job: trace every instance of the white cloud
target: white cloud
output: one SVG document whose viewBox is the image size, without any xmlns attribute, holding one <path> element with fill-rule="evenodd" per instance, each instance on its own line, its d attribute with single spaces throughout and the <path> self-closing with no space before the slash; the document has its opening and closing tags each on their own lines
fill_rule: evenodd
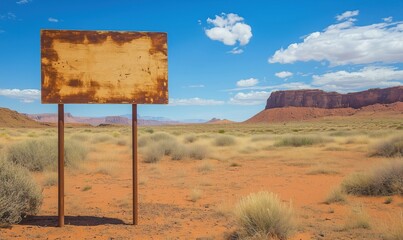
<svg viewBox="0 0 403 240">
<path fill-rule="evenodd" d="M 51 17 L 49 17 L 48 20 L 50 22 L 54 22 L 55 23 L 59 22 L 59 20 L 55 18 Z"/>
<path fill-rule="evenodd" d="M 320 32 L 314 32 L 305 37 L 303 42 L 290 44 L 286 49 L 282 48 L 276 51 L 274 55 L 268 59 L 269 63 L 293 63 L 299 61 L 307 62 L 308 61 L 328 61 L 333 66 L 351 64 L 365 64 L 378 62 L 387 63 L 392 63 L 403 62 L 403 22 L 383 22 L 370 25 L 360 26 L 355 26 L 353 18 L 349 18 L 345 21 L 332 25 Z M 352 13 L 339 15 L 341 20 L 348 16 L 355 16 L 354 10 Z"/>
<path fill-rule="evenodd" d="M 10 98 L 18 99 L 22 102 L 29 103 L 39 99 L 41 94 L 40 90 L 34 89 L 0 89 L 0 96 L 2 96 Z"/>
<path fill-rule="evenodd" d="M 392 22 L 393 21 L 393 17 L 391 16 L 390 16 L 386 18 L 381 19 L 384 21 L 387 22 Z"/>
<path fill-rule="evenodd" d="M 302 89 L 311 89 L 312 87 L 311 85 L 301 82 L 290 82 L 292 83 L 287 83 L 275 85 L 261 86 L 260 86 L 240 87 L 231 89 L 227 89 L 223 91 L 228 92 L 237 91 L 250 90 L 268 90 L 268 89 L 272 90 L 274 89 L 279 90 L 283 90 Z"/>
<path fill-rule="evenodd" d="M 344 19 L 349 19 L 355 16 L 359 15 L 359 10 L 354 10 L 356 11 L 347 11 L 342 14 L 336 16 L 336 19 L 339 21 L 346 20 Z"/>
<path fill-rule="evenodd" d="M 232 46 L 238 43 L 242 46 L 248 44 L 252 36 L 252 29 L 250 25 L 244 23 L 244 19 L 236 14 L 231 13 L 227 14 L 223 13 L 220 16 L 216 15 L 214 19 L 207 18 L 207 23 L 213 25 L 213 27 L 205 30 L 205 34 L 212 40 L 216 40 L 222 42 L 226 45 L 230 45 Z"/>
<path fill-rule="evenodd" d="M 313 85 L 325 90 L 342 91 L 342 92 L 349 91 L 353 91 L 371 88 L 380 87 L 389 87 L 403 84 L 403 70 L 398 70 L 392 67 L 365 67 L 355 72 L 341 71 L 333 72 L 320 75 L 314 75 L 312 85 Z"/>
<path fill-rule="evenodd" d="M 187 106 L 196 105 L 200 106 L 217 105 L 221 105 L 225 103 L 226 102 L 218 100 L 210 99 L 204 99 L 196 97 L 195 98 L 179 99 L 177 99 L 173 98 L 169 99 L 169 105 L 172 106 Z"/>
<path fill-rule="evenodd" d="M 227 52 L 229 53 L 236 54 L 240 54 L 244 52 L 244 50 L 238 47 L 236 47 L 231 50 Z"/>
<path fill-rule="evenodd" d="M 16 2 L 17 4 L 22 5 L 26 4 L 32 1 L 33 0 L 20 0 Z"/>
<path fill-rule="evenodd" d="M 283 71 L 275 73 L 275 77 L 276 76 L 280 78 L 287 78 L 293 76 L 293 73 L 288 71 Z"/>
<path fill-rule="evenodd" d="M 203 88 L 206 86 L 202 84 L 197 84 L 199 85 L 190 85 L 184 87 L 186 88 Z"/>
<path fill-rule="evenodd" d="M 245 93 L 241 92 L 237 93 L 234 97 L 230 98 L 229 102 L 230 104 L 243 105 L 258 105 L 266 102 L 271 93 L 272 92 L 264 91 L 252 91 Z"/>
<path fill-rule="evenodd" d="M 259 82 L 259 80 L 255 78 L 248 78 L 250 79 L 246 79 L 237 81 L 236 85 L 239 87 L 251 87 L 257 85 Z"/>
<path fill-rule="evenodd" d="M 3 20 L 16 20 L 16 15 L 14 13 L 10 12 L 6 13 L 8 14 L 4 14 L 0 15 L 0 19 Z"/>
</svg>

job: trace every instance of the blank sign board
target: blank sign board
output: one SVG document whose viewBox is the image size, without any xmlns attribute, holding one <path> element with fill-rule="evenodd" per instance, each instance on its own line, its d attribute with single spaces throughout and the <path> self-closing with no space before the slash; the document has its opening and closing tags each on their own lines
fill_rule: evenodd
<svg viewBox="0 0 403 240">
<path fill-rule="evenodd" d="M 71 103 L 118 103 L 141 104 L 168 104 L 168 78 L 167 55 L 167 33 L 149 32 L 88 31 L 52 30 L 41 30 L 41 63 L 42 103 L 66 104 Z"/>
</svg>

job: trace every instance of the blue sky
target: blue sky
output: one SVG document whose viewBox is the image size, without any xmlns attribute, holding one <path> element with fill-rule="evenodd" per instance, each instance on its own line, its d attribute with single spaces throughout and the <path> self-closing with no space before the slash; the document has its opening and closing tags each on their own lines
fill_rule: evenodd
<svg viewBox="0 0 403 240">
<path fill-rule="evenodd" d="M 0 0 L 0 106 L 26 113 L 57 112 L 57 105 L 40 104 L 40 29 L 111 30 L 168 32 L 169 72 L 169 105 L 139 105 L 139 115 L 160 116 L 175 119 L 208 119 L 215 117 L 241 121 L 247 119 L 263 109 L 271 91 L 293 89 L 317 88 L 329 91 L 352 92 L 377 87 L 383 88 L 403 84 L 403 0 L 371 1 L 345 1 L 341 0 L 311 1 L 245 1 L 241 0 L 161 1 L 157 0 L 149 1 L 93 1 L 63 0 L 55 1 L 33 0 Z M 66 110 L 74 115 L 91 116 L 120 115 L 130 113 L 130 105 L 66 105 Z"/>
</svg>

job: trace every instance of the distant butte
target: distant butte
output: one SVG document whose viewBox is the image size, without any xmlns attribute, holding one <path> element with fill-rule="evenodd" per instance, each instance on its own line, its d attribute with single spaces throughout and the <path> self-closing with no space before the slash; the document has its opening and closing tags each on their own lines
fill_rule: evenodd
<svg viewBox="0 0 403 240">
<path fill-rule="evenodd" d="M 277 91 L 272 93 L 268 99 L 265 109 L 289 107 L 309 107 L 330 109 L 341 108 L 352 108 L 356 109 L 375 104 L 388 104 L 396 102 L 403 102 L 403 86 L 399 86 L 382 89 L 370 89 L 365 91 L 343 94 L 335 92 L 326 92 L 318 89 L 306 90 L 297 90 Z"/>
</svg>

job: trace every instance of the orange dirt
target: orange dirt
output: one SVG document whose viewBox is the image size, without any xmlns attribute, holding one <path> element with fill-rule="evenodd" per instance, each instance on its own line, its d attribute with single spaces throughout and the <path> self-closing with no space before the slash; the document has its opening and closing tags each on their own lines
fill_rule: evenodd
<svg viewBox="0 0 403 240">
<path fill-rule="evenodd" d="M 378 163 L 380 159 L 367 157 L 365 152 L 352 149 L 344 151 L 330 151 L 317 146 L 313 151 L 308 148 L 279 148 L 275 150 L 263 150 L 253 157 L 241 154 L 235 159 L 219 160 L 209 159 L 212 169 L 207 172 L 200 172 L 199 167 L 204 161 L 191 160 L 175 161 L 165 158 L 158 164 L 139 163 L 139 226 L 132 226 L 131 157 L 127 147 L 105 144 L 97 154 L 104 154 L 111 148 L 116 154 L 115 164 L 107 167 L 112 172 L 108 175 L 95 172 L 99 163 L 92 155 L 81 170 L 67 169 L 65 179 L 66 183 L 65 202 L 66 226 L 62 228 L 55 227 L 57 223 L 57 186 L 43 187 L 44 202 L 38 216 L 28 218 L 18 225 L 14 225 L 11 229 L 0 229 L 0 239 L 225 239 L 238 228 L 234 218 L 228 212 L 234 210 L 234 205 L 239 198 L 248 194 L 262 190 L 275 192 L 286 202 L 291 201 L 296 213 L 299 227 L 292 240 L 325 239 L 380 239 L 379 231 L 363 229 L 343 231 L 343 226 L 354 203 L 361 204 L 370 215 L 373 226 L 387 219 L 392 213 L 401 211 L 403 198 L 395 196 L 391 204 L 384 204 L 385 197 L 348 197 L 348 204 L 335 204 L 327 205 L 323 202 L 329 192 L 340 183 L 347 174 Z M 310 175 L 306 172 L 311 169 L 318 160 L 339 171 L 337 174 L 317 175 Z M 201 198 L 194 202 L 189 199 L 193 189 L 201 190 Z M 228 156 L 234 149 L 225 147 L 218 150 L 219 155 Z M 42 183 L 43 174 L 35 174 L 36 179 Z M 233 160 L 241 165 L 234 167 L 229 166 Z M 83 191 L 85 186 L 91 186 L 89 190 Z"/>
</svg>

